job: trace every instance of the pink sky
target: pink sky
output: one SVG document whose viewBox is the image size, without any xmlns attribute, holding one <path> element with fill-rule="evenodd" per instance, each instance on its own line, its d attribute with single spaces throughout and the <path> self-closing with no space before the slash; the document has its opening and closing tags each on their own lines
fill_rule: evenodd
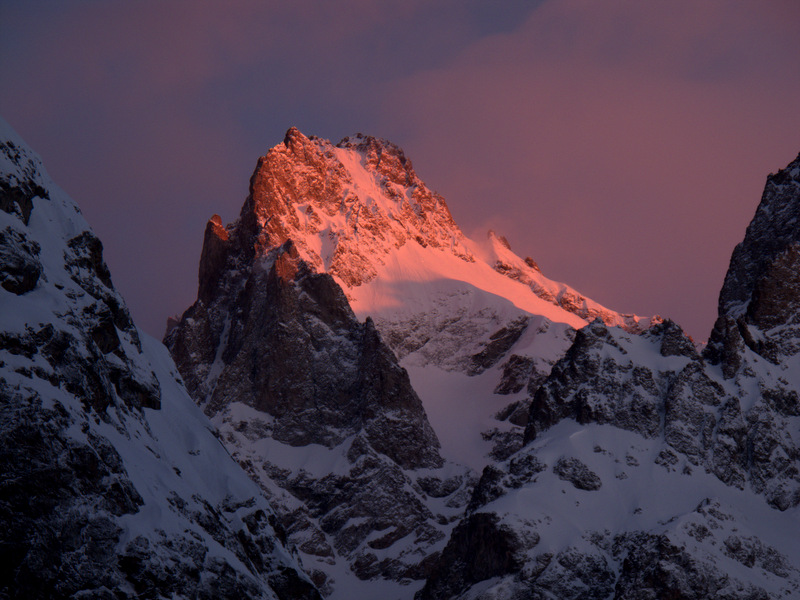
<svg viewBox="0 0 800 600">
<path fill-rule="evenodd" d="M 52 176 L 77 201 L 104 242 L 111 272 L 140 326 L 159 337 L 167 315 L 183 311 L 195 298 L 197 265 L 205 220 L 216 211 L 227 221 L 236 217 L 258 156 L 279 142 L 289 125 L 334 141 L 358 131 L 392 139 L 406 150 L 422 179 L 445 196 L 458 223 L 473 236 L 491 227 L 506 235 L 519 254 L 533 256 L 545 272 L 616 310 L 673 317 L 696 338 L 705 339 L 715 317 L 717 296 L 731 252 L 756 209 L 766 176 L 789 163 L 800 151 L 800 3 L 794 0 L 726 1 L 559 0 L 491 2 L 448 0 L 407 2 L 161 2 L 33 1 L 0 4 L 0 112 L 43 157 Z"/>
</svg>

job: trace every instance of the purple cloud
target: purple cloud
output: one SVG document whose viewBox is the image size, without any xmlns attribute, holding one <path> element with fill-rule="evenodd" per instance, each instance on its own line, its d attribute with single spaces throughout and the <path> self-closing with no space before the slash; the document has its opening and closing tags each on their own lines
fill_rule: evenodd
<svg viewBox="0 0 800 600">
<path fill-rule="evenodd" d="M 0 111 L 42 156 L 52 175 L 78 202 L 104 241 L 111 270 L 140 324 L 158 336 L 167 315 L 183 310 L 195 296 L 197 263 L 205 220 L 216 211 L 228 222 L 238 214 L 256 158 L 281 140 L 288 126 L 335 140 L 357 131 L 387 137 L 403 146 L 423 178 L 445 195 L 457 220 L 470 233 L 492 227 L 506 234 L 519 253 L 533 255 L 546 272 L 617 310 L 671 315 L 698 337 L 707 336 L 728 257 L 756 206 L 766 174 L 788 163 L 800 148 L 796 103 L 800 90 L 800 10 L 795 2 L 651 2 L 509 1 L 491 11 L 480 1 L 402 2 L 207 2 L 95 2 L 33 2 L 0 5 L 0 78 L 4 83 Z"/>
</svg>

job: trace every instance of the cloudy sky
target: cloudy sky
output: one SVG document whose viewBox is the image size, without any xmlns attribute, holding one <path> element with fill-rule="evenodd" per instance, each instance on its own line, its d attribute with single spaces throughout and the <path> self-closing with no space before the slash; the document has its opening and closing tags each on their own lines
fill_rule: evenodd
<svg viewBox="0 0 800 600">
<path fill-rule="evenodd" d="M 445 196 L 455 218 L 469 236 L 483 235 L 489 227 L 505 234 L 518 254 L 533 256 L 548 277 L 565 282 L 615 310 L 672 317 L 696 338 L 706 339 L 716 313 L 716 301 L 732 249 L 755 211 L 767 174 L 786 166 L 800 151 L 800 3 L 795 0 L 416 0 L 270 1 L 127 0 L 0 0 L 0 113 L 42 156 L 50 175 L 77 201 L 103 242 L 114 279 L 141 327 L 160 338 L 168 315 L 180 313 L 195 299 L 198 261 L 205 222 L 215 212 L 232 221 L 241 207 L 257 157 L 281 141 L 288 126 L 335 141 L 356 131 L 384 137 L 402 146 L 427 184 Z"/>
</svg>

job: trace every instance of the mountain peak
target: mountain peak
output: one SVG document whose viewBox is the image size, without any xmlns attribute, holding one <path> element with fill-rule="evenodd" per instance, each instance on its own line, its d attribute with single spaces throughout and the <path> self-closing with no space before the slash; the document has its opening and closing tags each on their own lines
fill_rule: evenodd
<svg viewBox="0 0 800 600">
<path fill-rule="evenodd" d="M 761 201 L 741 243 L 735 247 L 719 298 L 719 314 L 710 337 L 706 354 L 713 363 L 722 362 L 726 376 L 732 377 L 741 367 L 741 353 L 737 348 L 749 347 L 752 351 L 773 362 L 779 362 L 781 356 L 793 356 L 799 352 L 792 337 L 800 333 L 800 278 L 797 274 L 800 269 L 800 155 L 785 168 L 768 176 Z"/>
<path fill-rule="evenodd" d="M 395 144 L 384 139 L 358 133 L 354 136 L 347 136 L 337 144 L 338 148 L 350 149 L 355 150 L 364 156 L 366 166 L 395 184 L 408 187 L 422 183 L 414 172 L 411 160 L 407 158 L 403 150 Z"/>
<path fill-rule="evenodd" d="M 250 194 L 243 208 L 237 234 L 255 254 L 261 254 L 291 238 L 302 257 L 319 272 L 330 272 L 351 288 L 374 278 L 390 251 L 409 243 L 445 249 L 468 261 L 474 259 L 464 245 L 464 235 L 455 223 L 443 198 L 427 188 L 414 172 L 411 162 L 397 145 L 379 138 L 359 134 L 345 138 L 337 147 L 320 138 L 308 137 L 292 126 L 287 132 L 283 142 L 259 159 L 250 183 Z"/>
<path fill-rule="evenodd" d="M 768 176 L 761 201 L 741 243 L 736 246 L 732 255 L 730 265 L 719 297 L 719 315 L 738 316 L 747 310 L 760 276 L 772 261 L 790 245 L 800 242 L 800 229 L 797 225 L 800 218 L 800 155 L 785 168 Z"/>
<path fill-rule="evenodd" d="M 632 315 L 621 315 L 597 304 L 567 286 L 544 277 L 534 259 L 515 256 L 505 238 L 491 231 L 488 251 L 465 236 L 455 222 L 444 199 L 420 179 L 402 148 L 388 140 L 360 133 L 345 138 L 336 145 L 315 136 L 306 136 L 293 126 L 286 133 L 284 141 L 259 158 L 250 182 L 250 191 L 237 222 L 224 227 L 218 218 L 209 222 L 200 268 L 200 300 L 207 300 L 220 280 L 219 276 L 228 261 L 253 260 L 291 240 L 300 258 L 315 272 L 331 274 L 342 285 L 356 312 L 364 317 L 383 307 L 405 302 L 398 297 L 422 281 L 463 279 L 472 285 L 508 299 L 517 307 L 577 327 L 599 315 L 608 324 L 642 332 L 653 321 Z M 522 285 L 509 291 L 507 281 L 493 279 L 498 275 Z M 365 285 L 377 280 L 383 283 L 366 290 Z"/>
<path fill-rule="evenodd" d="M 296 156 L 306 158 L 309 151 L 313 153 L 314 139 L 306 136 L 295 127 L 290 127 L 286 132 L 283 143 L 286 149 Z"/>
</svg>

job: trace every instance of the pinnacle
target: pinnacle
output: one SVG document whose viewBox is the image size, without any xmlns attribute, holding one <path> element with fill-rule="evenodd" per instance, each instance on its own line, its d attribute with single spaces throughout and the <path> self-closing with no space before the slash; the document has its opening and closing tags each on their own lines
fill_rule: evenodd
<svg viewBox="0 0 800 600">
<path fill-rule="evenodd" d="M 307 139 L 297 127 L 291 126 L 287 131 L 284 138 L 284 144 L 288 147 L 293 140 L 302 139 Z"/>
</svg>

